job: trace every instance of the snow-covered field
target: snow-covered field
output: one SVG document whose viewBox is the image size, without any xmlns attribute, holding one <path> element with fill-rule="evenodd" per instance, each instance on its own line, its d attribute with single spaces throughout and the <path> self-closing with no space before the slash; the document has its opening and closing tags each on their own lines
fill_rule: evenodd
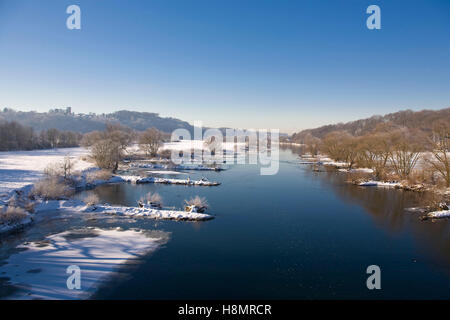
<svg viewBox="0 0 450 320">
<path fill-rule="evenodd" d="M 80 159 L 88 154 L 88 150 L 83 148 L 62 148 L 64 149 L 24 151 L 0 152 L 0 194 L 14 190 L 34 183 L 42 177 L 44 169 L 51 165 L 63 162 L 65 156 L 70 156 L 75 162 L 75 166 L 74 170 L 84 170 L 94 165 Z"/>
<path fill-rule="evenodd" d="M 121 265 L 126 262 L 136 261 L 143 255 L 153 251 L 159 247 L 161 239 L 156 237 L 150 237 L 142 232 L 133 230 L 121 231 L 116 229 L 106 230 L 96 228 L 73 231 L 69 231 L 53 235 L 40 242 L 25 244 L 20 246 L 21 251 L 10 256 L 6 265 L 2 266 L 3 277 L 11 278 L 4 285 L 13 286 L 19 289 L 7 298 L 12 299 L 77 299 L 86 298 L 93 294 L 101 282 L 106 279 Z M 67 280 L 71 274 L 66 273 L 67 268 L 72 265 L 79 266 L 81 273 L 81 289 L 68 289 Z"/>
</svg>

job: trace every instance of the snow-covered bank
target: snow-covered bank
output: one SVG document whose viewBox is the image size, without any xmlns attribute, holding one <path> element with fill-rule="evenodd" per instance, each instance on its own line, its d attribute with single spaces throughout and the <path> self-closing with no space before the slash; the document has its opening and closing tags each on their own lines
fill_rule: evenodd
<svg viewBox="0 0 450 320">
<path fill-rule="evenodd" d="M 220 182 L 211 182 L 206 180 L 172 179 L 152 177 L 142 178 L 139 176 L 113 176 L 107 180 L 101 180 L 87 181 L 87 173 L 97 170 L 95 169 L 88 169 L 74 180 L 76 184 L 75 189 L 79 191 L 88 189 L 92 189 L 100 185 L 116 183 L 127 183 L 125 182 L 140 184 L 149 183 L 172 184 L 194 186 L 219 186 Z M 34 201 L 34 214 L 28 213 L 25 219 L 10 224 L 4 223 L 0 223 L 0 233 L 9 232 L 22 228 L 33 222 L 33 215 L 45 211 L 62 210 L 85 211 L 89 210 L 85 203 L 79 200 L 70 199 L 54 200 L 46 200 L 38 198 Z M 189 214 L 183 211 L 149 210 L 138 208 L 122 208 L 115 213 L 129 215 L 135 215 L 139 213 L 156 219 L 196 220 L 206 220 L 210 219 L 210 215 L 194 214 Z M 26 198 L 30 193 L 33 186 L 29 185 L 5 195 L 5 197 L 0 199 L 0 206 L 6 206 L 8 200 L 12 194 L 19 192 Z M 134 209 L 138 209 L 142 212 L 138 212 Z"/>
<path fill-rule="evenodd" d="M 145 171 L 150 174 L 165 175 L 185 175 L 188 173 L 175 171 L 165 170 L 148 170 L 150 171 Z"/>
<path fill-rule="evenodd" d="M 300 159 L 299 164 L 305 164 L 309 165 L 314 164 L 318 164 L 318 163 L 317 161 L 309 160 L 301 160 Z"/>
<path fill-rule="evenodd" d="M 17 230 L 22 228 L 30 224 L 34 221 L 33 216 L 40 212 L 58 210 L 69 210 L 82 211 L 86 206 L 86 204 L 80 200 L 70 199 L 46 200 L 39 197 L 33 196 L 33 208 L 32 213 L 27 212 L 27 217 L 18 222 L 9 224 L 7 223 L 0 223 L 0 234 Z M 101 185 L 115 183 L 125 183 L 126 181 L 120 177 L 114 176 L 107 180 L 98 180 L 88 181 L 88 174 L 99 170 L 95 168 L 90 168 L 83 171 L 81 175 L 72 177 L 74 185 L 73 188 L 78 191 L 94 188 Z M 0 209 L 3 207 L 7 207 L 10 200 L 14 198 L 27 199 L 32 194 L 33 184 L 29 184 L 21 188 L 0 194 Z"/>
<path fill-rule="evenodd" d="M 205 180 L 201 180 L 179 179 L 171 179 L 165 178 L 149 177 L 143 178 L 139 176 L 129 176 L 121 175 L 120 178 L 127 182 L 138 184 L 152 183 L 171 184 L 185 185 L 200 186 L 217 186 L 221 184 L 218 182 L 213 182 Z"/>
<path fill-rule="evenodd" d="M 33 221 L 33 219 L 31 215 L 28 215 L 26 218 L 21 220 L 22 221 L 12 223 L 8 223 L 0 224 L 0 234 L 10 232 L 21 229 L 22 228 L 32 223 Z"/>
<path fill-rule="evenodd" d="M 359 183 L 358 185 L 368 187 L 368 186 L 383 187 L 391 187 L 398 188 L 402 187 L 402 184 L 398 182 L 388 182 L 378 181 L 374 181 L 370 180 L 372 181 L 367 181 Z"/>
<path fill-rule="evenodd" d="M 87 211 L 91 212 L 111 214 L 142 217 L 147 217 L 152 219 L 163 220 L 174 220 L 197 221 L 202 221 L 209 220 L 213 219 L 213 216 L 207 214 L 201 213 L 182 211 L 170 210 L 166 210 L 147 207 L 128 207 L 101 205 L 97 205 L 87 209 Z"/>
<path fill-rule="evenodd" d="M 85 161 L 89 153 L 88 149 L 80 148 L 68 148 L 66 149 L 7 152 L 0 152 L 0 233 L 14 231 L 32 223 L 34 215 L 39 212 L 57 210 L 71 210 L 80 211 L 85 207 L 85 203 L 77 203 L 73 200 L 67 201 L 68 197 L 74 192 L 90 189 L 106 184 L 131 182 L 136 183 L 149 183 L 172 184 L 194 186 L 217 186 L 221 183 L 203 179 L 199 180 L 183 179 L 173 179 L 154 177 L 113 176 L 94 167 L 92 163 Z M 71 170 L 73 174 L 67 180 L 61 177 L 44 175 L 44 171 L 49 168 L 56 169 L 60 167 L 67 156 L 71 158 L 73 166 Z M 154 174 L 186 174 L 181 172 L 166 170 L 170 167 L 166 164 L 150 163 L 131 163 L 129 167 L 158 169 L 167 169 L 162 170 L 150 171 Z M 208 167 L 201 165 L 184 165 L 174 168 L 186 170 L 221 170 L 218 168 Z M 20 196 L 20 206 L 13 200 Z M 67 193 L 57 191 L 61 189 L 67 189 Z M 41 186 L 32 192 L 33 186 Z M 58 199 L 44 202 L 44 199 Z M 14 209 L 16 211 L 15 215 L 11 214 Z"/>
<path fill-rule="evenodd" d="M 439 210 L 441 211 L 436 211 L 428 213 L 426 216 L 428 218 L 435 219 L 446 218 L 450 218 L 450 210 Z"/>
<path fill-rule="evenodd" d="M 209 149 L 205 146 L 205 144 L 203 140 L 180 140 L 182 141 L 174 142 L 164 143 L 163 149 L 166 150 L 190 150 L 195 149 L 200 150 L 205 149 L 205 150 Z M 235 147 L 245 147 L 246 144 L 242 142 L 237 143 L 231 142 L 222 142 L 221 146 L 223 150 L 229 150 L 233 151 Z"/>
<path fill-rule="evenodd" d="M 44 170 L 50 165 L 62 162 L 66 156 L 70 156 L 74 163 L 73 171 L 82 171 L 94 165 L 81 159 L 89 154 L 88 149 L 80 148 L 63 148 L 61 149 L 26 151 L 22 151 L 0 152 L 0 193 L 8 193 L 12 191 L 34 183 L 43 177 Z"/>
<path fill-rule="evenodd" d="M 174 168 L 180 170 L 188 170 L 207 171 L 221 171 L 225 170 L 224 168 L 220 167 L 209 167 L 202 165 L 178 165 Z"/>
<path fill-rule="evenodd" d="M 133 163 L 129 166 L 133 168 L 146 169 L 164 169 L 183 170 L 196 171 L 194 170 L 201 171 L 222 171 L 225 169 L 224 168 L 217 166 L 205 166 L 201 164 L 191 164 L 169 165 L 162 164 L 142 163 Z M 159 171 L 154 171 L 157 172 Z"/>
<path fill-rule="evenodd" d="M 332 166 L 338 168 L 345 168 L 349 167 L 350 164 L 345 162 L 333 161 L 334 160 L 329 160 L 327 161 L 321 161 L 323 166 Z"/>
<path fill-rule="evenodd" d="M 86 210 L 87 206 L 83 201 L 74 199 L 66 200 L 49 200 L 47 201 L 40 199 L 36 201 L 35 209 L 35 213 L 47 211 L 59 210 L 76 211 L 82 211 Z"/>
<path fill-rule="evenodd" d="M 323 155 L 317 156 L 315 157 L 308 155 L 304 156 L 301 156 L 300 159 L 299 164 L 314 164 L 326 166 L 332 166 L 338 168 L 346 168 L 351 164 L 344 162 L 335 161 Z"/>
<path fill-rule="evenodd" d="M 206 214 L 191 212 L 172 210 L 167 210 L 146 206 L 142 207 L 109 206 L 108 204 L 88 206 L 83 201 L 72 199 L 70 200 L 60 200 L 40 201 L 36 206 L 35 212 L 40 212 L 54 210 L 62 210 L 84 212 L 90 212 L 121 215 L 132 216 L 140 216 L 154 219 L 177 220 L 185 220 L 200 221 L 213 219 L 213 216 Z"/>
<path fill-rule="evenodd" d="M 27 226 L 34 222 L 39 217 L 35 214 L 42 212 L 59 210 L 60 211 L 76 211 L 81 212 L 86 210 L 87 206 L 85 203 L 79 200 L 72 199 L 68 200 L 49 200 L 37 199 L 34 203 L 34 208 L 33 213 L 26 212 L 26 217 L 19 221 L 11 223 L 4 223 L 0 224 L 0 234 L 7 233 L 18 230 Z"/>
<path fill-rule="evenodd" d="M 407 191 L 421 192 L 426 191 L 434 191 L 434 190 L 426 187 L 425 185 L 421 184 L 411 184 L 406 181 L 398 182 L 394 181 L 388 182 L 390 181 L 375 181 L 369 180 L 371 181 L 353 182 L 353 183 L 363 187 L 385 187 L 399 189 Z"/>
<path fill-rule="evenodd" d="M 8 280 L 1 285 L 10 287 L 13 293 L 7 299 L 78 299 L 87 298 L 94 293 L 103 280 L 111 276 L 118 267 L 126 262 L 133 261 L 137 262 L 140 257 L 157 249 L 163 239 L 148 236 L 142 232 L 133 230 L 121 231 L 116 229 L 110 230 L 104 230 L 95 228 L 64 232 L 47 237 L 44 241 L 26 244 L 20 246 L 21 251 L 12 255 L 2 267 L 3 276 Z M 70 265 L 77 265 L 81 271 L 81 290 L 67 288 L 67 280 L 70 275 L 65 272 Z"/>
<path fill-rule="evenodd" d="M 354 168 L 352 169 L 338 169 L 339 172 L 354 173 L 359 173 L 357 172 L 364 173 L 373 173 L 374 171 L 373 169 L 367 168 Z"/>
<path fill-rule="evenodd" d="M 304 144 L 293 142 L 284 142 L 280 141 L 279 144 L 280 145 L 296 146 L 304 146 Z"/>
</svg>

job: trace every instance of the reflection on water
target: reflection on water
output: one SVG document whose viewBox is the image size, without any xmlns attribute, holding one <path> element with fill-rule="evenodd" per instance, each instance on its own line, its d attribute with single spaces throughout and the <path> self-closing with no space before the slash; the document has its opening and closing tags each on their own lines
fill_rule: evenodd
<svg viewBox="0 0 450 320">
<path fill-rule="evenodd" d="M 318 175 L 325 183 L 329 183 L 332 187 L 332 190 L 342 199 L 350 203 L 355 203 L 363 207 L 366 211 L 374 220 L 375 224 L 387 230 L 392 233 L 400 233 L 405 231 L 410 232 L 419 247 L 427 254 L 433 256 L 436 261 L 444 266 L 450 266 L 450 220 L 446 219 L 438 221 L 420 221 L 420 214 L 408 212 L 403 209 L 413 207 L 418 207 L 422 204 L 427 202 L 427 198 L 432 196 L 426 193 L 420 193 L 389 188 L 362 187 L 356 186 L 349 186 L 344 182 L 343 175 L 332 171 L 328 171 Z"/>
</svg>

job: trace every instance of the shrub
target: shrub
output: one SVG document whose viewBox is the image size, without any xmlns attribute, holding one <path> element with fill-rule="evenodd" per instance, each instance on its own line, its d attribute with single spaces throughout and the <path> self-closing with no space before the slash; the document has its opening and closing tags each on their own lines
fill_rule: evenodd
<svg viewBox="0 0 450 320">
<path fill-rule="evenodd" d="M 98 196 L 97 195 L 92 193 L 85 197 L 83 200 L 88 206 L 92 206 L 98 204 L 99 204 L 100 200 Z"/>
<path fill-rule="evenodd" d="M 185 204 L 190 206 L 195 205 L 193 206 L 208 208 L 209 205 L 206 199 L 207 198 L 196 196 L 193 198 L 188 199 L 190 200 L 185 200 Z"/>
<path fill-rule="evenodd" d="M 60 177 L 63 175 L 62 171 L 57 164 L 49 164 L 44 170 L 44 174 L 48 177 Z"/>
<path fill-rule="evenodd" d="M 87 174 L 86 179 L 88 183 L 91 183 L 95 181 L 96 180 L 109 180 L 112 176 L 112 175 L 111 171 L 105 170 L 95 170 L 97 171 L 90 172 Z"/>
<path fill-rule="evenodd" d="M 28 215 L 23 208 L 15 207 L 8 206 L 8 208 L 2 212 L 0 212 L 0 223 L 3 224 L 11 224 L 18 223 L 27 217 L 28 217 Z"/>
<path fill-rule="evenodd" d="M 431 178 L 432 172 L 428 171 L 430 170 L 423 169 L 419 170 L 413 170 L 407 178 L 408 183 L 411 184 L 419 184 L 430 183 L 432 179 Z"/>
<path fill-rule="evenodd" d="M 46 200 L 55 200 L 64 199 L 69 197 L 74 194 L 74 190 L 60 179 L 55 177 L 48 177 L 42 180 L 41 180 L 35 184 L 32 191 L 32 195 L 38 196 L 43 198 Z"/>
<path fill-rule="evenodd" d="M 168 149 L 164 149 L 160 151 L 159 150 L 158 155 L 163 159 L 171 159 L 172 153 L 172 151 Z"/>
<path fill-rule="evenodd" d="M 153 193 L 149 192 L 145 197 L 141 197 L 138 203 L 141 204 L 142 204 L 146 203 L 150 205 L 150 204 L 157 207 L 161 207 L 163 205 L 162 198 L 158 193 Z"/>
<path fill-rule="evenodd" d="M 368 180 L 371 176 L 371 174 L 365 172 L 361 172 L 355 171 L 357 172 L 348 172 L 347 175 L 347 181 L 354 183 L 356 183 Z"/>
<path fill-rule="evenodd" d="M 162 197 L 157 193 L 153 193 L 149 192 L 146 196 L 145 200 L 149 203 L 158 204 L 162 205 Z"/>
<path fill-rule="evenodd" d="M 441 195 L 436 193 L 431 192 L 429 193 L 424 193 L 421 198 L 421 201 L 422 205 L 428 208 L 428 211 L 438 211 L 443 209 L 443 206 L 446 202 L 445 197 Z"/>
<path fill-rule="evenodd" d="M 8 207 L 14 207 L 23 208 L 27 211 L 31 213 L 34 212 L 34 204 L 24 193 L 20 191 L 16 191 L 12 197 L 7 201 Z"/>
<path fill-rule="evenodd" d="M 34 213 L 35 208 L 35 204 L 32 202 L 31 201 L 27 202 L 24 206 L 24 209 L 29 212 L 32 213 Z"/>
</svg>

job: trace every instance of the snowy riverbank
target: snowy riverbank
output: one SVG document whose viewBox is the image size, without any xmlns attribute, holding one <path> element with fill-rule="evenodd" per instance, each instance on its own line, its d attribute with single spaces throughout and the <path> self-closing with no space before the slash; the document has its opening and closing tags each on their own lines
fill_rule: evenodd
<svg viewBox="0 0 450 320">
<path fill-rule="evenodd" d="M 133 230 L 122 231 L 117 229 L 106 230 L 95 228 L 73 230 L 49 236 L 40 242 L 26 243 L 18 247 L 17 253 L 11 255 L 2 267 L 3 277 L 8 280 L 1 283 L 3 287 L 10 288 L 13 293 L 7 299 L 80 299 L 87 298 L 93 294 L 102 282 L 107 280 L 122 264 L 132 262 L 137 263 L 140 257 L 156 250 L 164 240 L 159 237 L 148 235 L 141 231 Z M 66 273 L 67 268 L 72 265 L 79 266 L 81 273 L 80 289 L 70 290 L 67 285 L 67 280 L 70 275 Z"/>
<path fill-rule="evenodd" d="M 0 152 L 0 194 L 9 193 L 12 191 L 34 183 L 44 176 L 44 170 L 50 165 L 54 165 L 63 161 L 66 156 L 70 157 L 74 163 L 73 171 L 83 171 L 94 166 L 92 163 L 82 160 L 88 155 L 89 151 L 83 148 L 63 148 L 61 149 L 25 151 Z"/>
<path fill-rule="evenodd" d="M 56 210 L 68 210 L 84 212 L 92 211 L 122 215 L 144 216 L 154 219 L 179 220 L 201 221 L 212 219 L 212 216 L 205 214 L 169 210 L 126 207 L 96 206 L 95 208 L 89 207 L 83 202 L 79 200 L 70 199 L 52 200 L 45 200 L 40 198 L 36 198 L 33 203 L 35 208 L 33 213 L 26 212 L 26 216 L 22 220 L 11 223 L 4 223 L 0 224 L 0 233 L 15 231 L 31 224 L 34 220 L 34 216 L 40 212 Z M 91 168 L 86 170 L 74 179 L 76 191 L 92 189 L 100 185 L 118 183 L 133 183 L 140 184 L 149 183 L 172 184 L 195 186 L 217 186 L 221 183 L 204 180 L 176 179 L 172 179 L 152 177 L 142 178 L 139 176 L 125 176 L 116 175 L 107 180 L 94 180 L 88 182 L 87 175 L 99 169 Z M 26 199 L 31 192 L 33 185 L 28 185 L 20 189 L 12 191 L 0 198 L 0 206 L 6 206 L 10 198 L 19 194 Z"/>
<path fill-rule="evenodd" d="M 117 177 L 127 182 L 138 184 L 152 183 L 169 184 L 187 185 L 196 186 L 217 186 L 221 184 L 218 182 L 213 182 L 205 180 L 176 179 L 162 178 L 152 177 L 147 177 L 143 178 L 139 176 L 131 176 L 121 175 Z"/>
<path fill-rule="evenodd" d="M 428 213 L 426 216 L 427 218 L 436 219 L 446 218 L 450 218 L 450 210 L 439 210 L 441 211 L 436 211 Z"/>
<path fill-rule="evenodd" d="M 398 182 L 390 182 L 378 181 L 368 180 L 370 181 L 365 181 L 357 184 L 360 186 L 369 187 L 375 186 L 376 187 L 386 187 L 401 188 L 402 186 L 402 184 Z"/>
<path fill-rule="evenodd" d="M 172 210 L 168 210 L 145 207 L 127 207 L 117 206 L 101 205 L 98 205 L 87 208 L 86 211 L 100 213 L 121 215 L 130 216 L 143 217 L 160 220 L 168 220 L 191 221 L 204 221 L 213 219 L 212 215 L 201 213 L 191 212 Z"/>
<path fill-rule="evenodd" d="M 222 171 L 225 169 L 219 166 L 207 166 L 200 164 L 190 164 L 170 165 L 154 163 L 145 163 L 139 162 L 141 163 L 132 163 L 130 164 L 130 168 L 148 169 L 161 169 L 165 170 L 170 169 L 176 170 L 193 171 Z M 158 171 L 153 171 L 156 172 L 160 172 Z"/>
</svg>

